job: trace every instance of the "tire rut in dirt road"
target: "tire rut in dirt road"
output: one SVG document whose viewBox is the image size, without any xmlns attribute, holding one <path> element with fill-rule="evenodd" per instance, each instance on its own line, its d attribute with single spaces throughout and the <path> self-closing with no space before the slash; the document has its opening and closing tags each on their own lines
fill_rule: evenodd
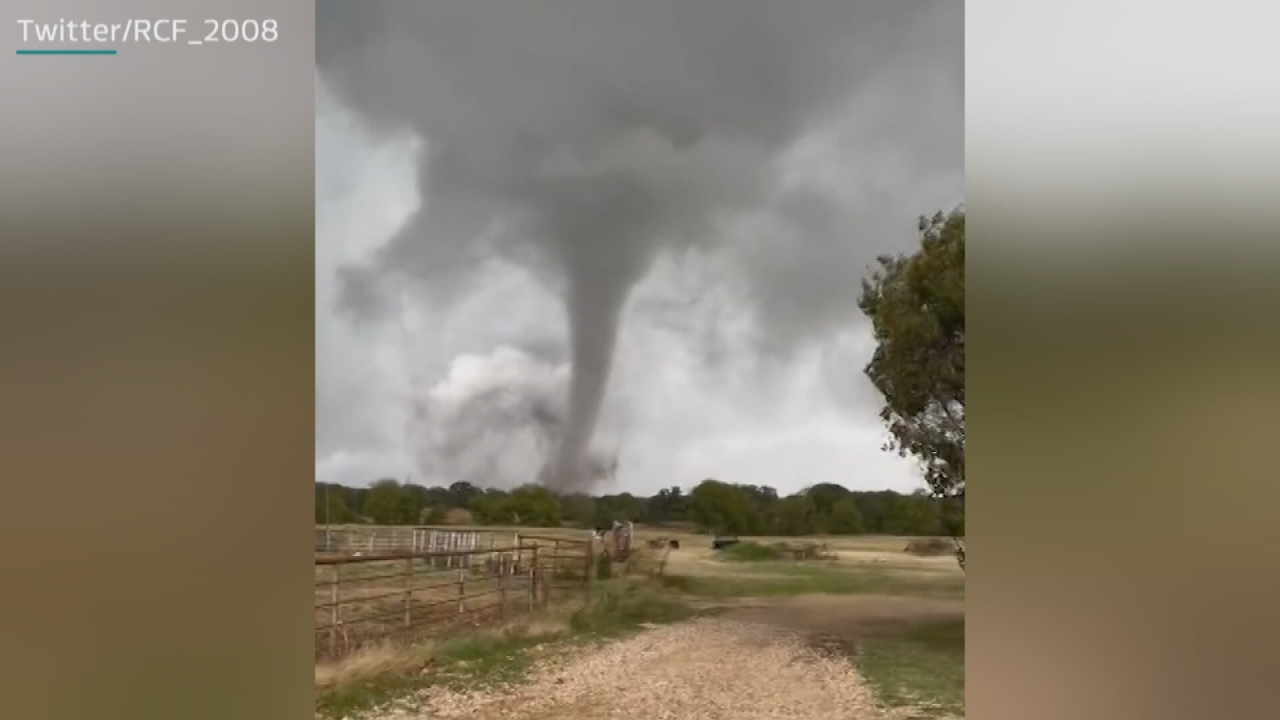
<svg viewBox="0 0 1280 720">
<path fill-rule="evenodd" d="M 578 652 L 534 668 L 526 680 L 512 687 L 464 693 L 433 690 L 418 697 L 416 708 L 380 716 L 378 720 L 714 720 L 881 720 L 892 716 L 879 709 L 871 692 L 846 657 L 822 652 L 797 633 L 765 624 L 718 618 L 705 618 L 681 624 L 654 628 L 627 639 Z"/>
</svg>

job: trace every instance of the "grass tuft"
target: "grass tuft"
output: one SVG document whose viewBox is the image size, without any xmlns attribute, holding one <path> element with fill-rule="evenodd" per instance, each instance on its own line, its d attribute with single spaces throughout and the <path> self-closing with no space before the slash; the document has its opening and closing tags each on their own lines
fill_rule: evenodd
<svg viewBox="0 0 1280 720">
<path fill-rule="evenodd" d="M 632 583 L 627 589 L 607 588 L 600 591 L 591 603 L 573 613 L 569 621 L 570 628 L 576 633 L 592 636 L 611 636 L 630 631 L 648 624 L 677 622 L 692 617 L 695 613 L 687 604 L 661 593 L 648 583 Z"/>
<path fill-rule="evenodd" d="M 727 547 L 720 551 L 720 557 L 727 561 L 752 562 L 773 561 L 782 559 L 783 555 L 780 548 L 773 546 L 765 545 L 752 541 L 743 541 Z"/>
<path fill-rule="evenodd" d="M 362 650 L 322 671 L 321 666 L 317 666 L 316 715 L 328 718 L 345 718 L 432 685 L 479 686 L 516 680 L 528 665 L 528 651 L 568 635 L 567 625 L 561 620 L 540 618 L 534 621 L 515 624 L 440 643 L 386 644 Z"/>
</svg>

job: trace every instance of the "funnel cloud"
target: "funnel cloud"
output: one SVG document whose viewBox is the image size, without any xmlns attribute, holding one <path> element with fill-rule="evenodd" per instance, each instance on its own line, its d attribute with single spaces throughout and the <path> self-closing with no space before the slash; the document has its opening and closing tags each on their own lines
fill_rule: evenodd
<svg viewBox="0 0 1280 720">
<path fill-rule="evenodd" d="M 494 463 L 516 437 L 543 461 L 529 476 L 561 490 L 589 490 L 612 476 L 619 459 L 592 449 L 619 358 L 619 341 L 636 292 L 662 258 L 715 257 L 731 272 L 739 306 L 751 317 L 751 339 L 736 338 L 738 354 L 784 361 L 825 334 L 856 322 L 857 277 L 872 257 L 910 242 L 913 217 L 959 201 L 955 187 L 962 165 L 962 3 L 938 1 L 852 3 L 845 0 L 475 0 L 433 3 L 316 2 L 318 82 L 377 139 L 407 132 L 423 140 L 415 172 L 423 201 L 385 245 L 342 268 L 337 301 L 344 316 L 375 323 L 405 286 L 435 312 L 446 313 L 496 266 L 522 269 L 558 298 L 564 310 L 563 357 L 550 364 L 517 350 L 485 347 L 462 359 L 414 407 L 408 440 L 427 475 L 496 475 Z M 491 371 L 488 385 L 463 379 L 478 362 Z M 702 330 L 683 336 L 689 344 L 705 345 L 709 336 Z M 840 197 L 851 176 L 861 190 L 854 199 Z M 902 185 L 914 185 L 912 198 L 894 194 Z"/>
</svg>

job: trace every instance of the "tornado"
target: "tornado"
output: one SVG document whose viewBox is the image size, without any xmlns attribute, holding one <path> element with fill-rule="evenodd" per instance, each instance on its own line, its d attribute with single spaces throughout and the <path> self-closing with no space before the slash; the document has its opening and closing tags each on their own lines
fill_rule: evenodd
<svg viewBox="0 0 1280 720">
<path fill-rule="evenodd" d="M 589 490 L 612 465 L 592 456 L 592 441 L 606 395 L 629 295 L 661 252 L 699 246 L 730 247 L 735 240 L 719 236 L 717 219 L 767 206 L 781 155 L 816 124 L 838 112 L 895 64 L 937 66 L 958 77 L 959 48 L 916 35 L 943 15 L 955 26 L 963 5 L 940 0 L 849 2 L 845 0 L 481 0 L 424 3 L 316 1 L 316 63 L 319 82 L 375 136 L 411 131 L 425 142 L 418 172 L 424 204 L 370 265 L 353 273 L 352 304 L 383 276 L 415 282 L 424 295 L 443 305 L 467 286 L 467 273 L 485 258 L 498 256 L 522 265 L 557 289 L 563 299 L 567 322 L 569 371 L 562 427 L 537 476 L 560 490 Z M 761 316 L 796 322 L 839 314 L 792 310 L 798 298 L 819 302 L 855 287 L 856 268 L 840 268 L 836 235 L 812 246 L 827 254 L 822 262 L 800 251 L 768 253 L 761 275 L 792 266 L 785 292 L 760 291 L 772 311 Z"/>
</svg>

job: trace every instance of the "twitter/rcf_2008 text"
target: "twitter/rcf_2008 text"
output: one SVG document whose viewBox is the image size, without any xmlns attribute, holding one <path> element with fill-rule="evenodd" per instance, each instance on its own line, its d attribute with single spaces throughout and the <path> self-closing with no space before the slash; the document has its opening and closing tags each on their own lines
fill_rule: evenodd
<svg viewBox="0 0 1280 720">
<path fill-rule="evenodd" d="M 44 22 L 33 19 L 17 19 L 23 43 L 30 43 L 69 45 L 128 44 L 150 43 L 198 45 L 220 43 L 273 43 L 280 39 L 279 22 L 274 19 L 204 19 L 197 22 L 176 18 L 147 19 L 133 18 L 111 23 L 66 20 L 61 18 L 54 22 Z"/>
</svg>

